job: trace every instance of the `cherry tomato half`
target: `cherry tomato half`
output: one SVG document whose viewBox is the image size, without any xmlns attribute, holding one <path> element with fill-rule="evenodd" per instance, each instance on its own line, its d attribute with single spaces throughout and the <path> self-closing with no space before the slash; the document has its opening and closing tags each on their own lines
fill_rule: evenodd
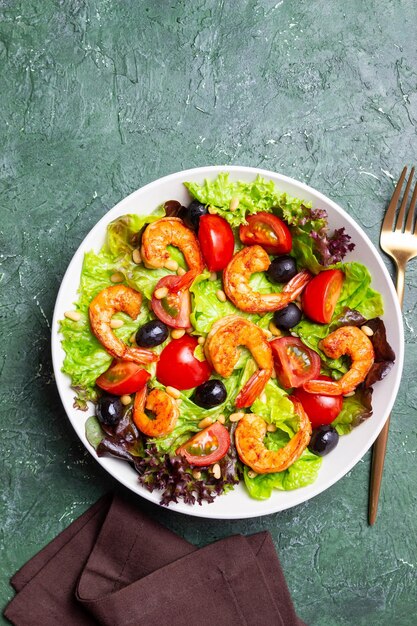
<svg viewBox="0 0 417 626">
<path fill-rule="evenodd" d="M 203 430 L 199 432 L 177 449 L 176 454 L 184 456 L 191 465 L 200 466 L 205 466 L 210 465 L 218 461 L 225 456 L 230 446 L 230 436 L 227 428 L 218 422 L 214 423 Z"/>
<path fill-rule="evenodd" d="M 320 356 L 315 352 L 309 348 L 298 338 L 290 336 L 276 339 L 270 343 L 274 359 L 276 373 L 281 385 L 285 388 L 289 388 L 298 387 L 309 380 L 316 378 L 320 372 Z"/>
<path fill-rule="evenodd" d="M 195 272 L 187 272 L 184 276 L 168 275 L 159 280 L 157 284 L 154 292 L 164 286 L 169 290 L 167 296 L 161 299 L 157 299 L 153 294 L 151 304 L 152 309 L 157 317 L 167 325 L 173 328 L 190 328 L 191 297 L 188 289 L 195 277 Z"/>
<path fill-rule="evenodd" d="M 218 271 L 222 270 L 226 267 L 233 256 L 234 250 L 234 237 L 233 232 L 228 222 L 218 215 L 205 214 L 201 216 L 199 224 L 198 237 L 203 256 L 209 271 Z"/>
<path fill-rule="evenodd" d="M 292 247 L 292 236 L 286 224 L 278 217 L 269 213 L 263 212 L 260 212 L 246 217 L 247 225 L 241 225 L 239 231 L 239 235 L 242 242 L 246 245 L 252 245 L 257 244 L 262 246 L 268 254 L 286 254 L 290 252 Z"/>
<path fill-rule="evenodd" d="M 190 389 L 198 386 L 207 381 L 210 377 L 212 369 L 207 360 L 200 361 L 194 355 L 195 350 L 199 344 L 196 338 L 188 335 L 185 335 L 179 339 L 172 340 L 162 351 L 156 369 L 156 378 L 163 384 L 167 386 L 172 386 L 180 390 Z"/>
<path fill-rule="evenodd" d="M 302 403 L 303 407 L 309 418 L 313 428 L 330 424 L 334 421 L 341 411 L 343 404 L 343 396 L 328 396 L 320 394 L 315 394 L 309 393 L 300 387 L 294 390 L 293 395 Z M 329 376 L 319 375 L 318 380 L 332 380 Z"/>
<path fill-rule="evenodd" d="M 344 273 L 338 269 L 322 271 L 312 279 L 304 290 L 302 300 L 302 304 L 305 315 L 315 322 L 322 323 L 329 323 L 333 315 L 342 288 L 344 277 Z"/>
<path fill-rule="evenodd" d="M 151 376 L 143 367 L 135 363 L 127 361 L 119 361 L 115 360 L 107 371 L 102 374 L 96 381 L 96 384 L 102 389 L 114 395 L 122 395 L 134 393 L 143 388 Z"/>
</svg>

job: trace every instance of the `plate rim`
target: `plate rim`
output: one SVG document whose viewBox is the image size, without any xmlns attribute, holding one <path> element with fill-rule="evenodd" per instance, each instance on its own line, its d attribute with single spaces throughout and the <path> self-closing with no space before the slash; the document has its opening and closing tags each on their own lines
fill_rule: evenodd
<svg viewBox="0 0 417 626">
<path fill-rule="evenodd" d="M 58 324 L 63 314 L 58 314 L 59 305 L 67 280 L 78 263 L 78 257 L 81 253 L 86 239 L 96 230 L 100 230 L 103 224 L 108 221 L 110 213 L 116 213 L 123 203 L 127 203 L 139 194 L 157 187 L 162 183 L 168 183 L 181 177 L 184 183 L 189 176 L 201 173 L 202 179 L 221 172 L 240 173 L 262 176 L 273 180 L 276 185 L 278 180 L 294 186 L 302 192 L 313 195 L 330 206 L 348 223 L 359 230 L 367 245 L 374 253 L 375 259 L 381 270 L 392 297 L 396 317 L 395 321 L 399 334 L 399 348 L 396 355 L 396 371 L 392 386 L 391 400 L 387 405 L 385 411 L 386 415 L 372 435 L 343 469 L 331 477 L 324 486 L 314 487 L 314 482 L 309 494 L 303 496 L 303 488 L 296 490 L 301 495 L 295 502 L 282 506 L 270 506 L 271 499 L 260 501 L 252 500 L 248 495 L 248 502 L 256 503 L 256 507 L 244 514 L 210 512 L 209 505 L 201 507 L 197 504 L 187 505 L 181 502 L 170 504 L 169 510 L 187 515 L 209 519 L 246 519 L 268 515 L 289 509 L 304 503 L 328 489 L 345 476 L 359 462 L 372 446 L 388 419 L 398 394 L 404 362 L 404 329 L 402 319 L 402 313 L 393 282 L 381 255 L 360 224 L 353 219 L 340 205 L 318 190 L 296 179 L 274 171 L 250 166 L 230 165 L 211 165 L 191 168 L 169 174 L 154 180 L 138 188 L 120 200 L 101 217 L 86 234 L 73 254 L 64 274 L 55 300 L 51 331 L 51 348 L 54 376 L 61 402 L 67 417 L 77 436 L 96 462 L 117 481 L 134 493 L 159 506 L 159 491 L 149 492 L 137 482 L 137 490 L 108 467 L 108 457 L 98 457 L 92 447 L 87 445 L 80 436 L 68 412 L 64 398 L 64 382 L 68 378 L 61 370 L 62 362 L 60 358 L 61 339 Z"/>
</svg>

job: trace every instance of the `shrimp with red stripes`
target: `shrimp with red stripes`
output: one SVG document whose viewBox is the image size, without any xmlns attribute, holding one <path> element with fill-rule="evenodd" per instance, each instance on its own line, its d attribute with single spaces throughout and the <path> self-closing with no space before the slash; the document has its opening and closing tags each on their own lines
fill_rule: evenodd
<svg viewBox="0 0 417 626">
<path fill-rule="evenodd" d="M 354 326 L 343 326 L 332 332 L 319 343 L 319 346 L 327 356 L 333 359 L 337 359 L 344 355 L 348 355 L 351 359 L 351 367 L 338 381 L 312 380 L 304 383 L 303 387 L 307 392 L 328 395 L 345 395 L 354 391 L 357 386 L 364 381 L 374 362 L 374 351 L 372 343 L 368 337 L 358 328 Z"/>
<path fill-rule="evenodd" d="M 158 355 L 150 351 L 143 348 L 133 347 L 128 346 L 114 334 L 110 324 L 114 314 L 118 312 L 124 312 L 135 320 L 138 316 L 140 312 L 142 301 L 142 297 L 140 293 L 129 287 L 122 285 L 115 285 L 103 289 L 98 295 L 94 297 L 89 306 L 89 315 L 91 330 L 98 340 L 110 355 L 116 358 L 139 363 L 151 363 L 158 360 Z"/>
<path fill-rule="evenodd" d="M 277 450 L 269 450 L 263 441 L 267 433 L 267 424 L 262 417 L 251 413 L 245 414 L 238 423 L 235 435 L 236 448 L 242 462 L 247 465 L 255 472 L 261 474 L 280 472 L 288 468 L 299 458 L 310 442 L 312 430 L 311 423 L 300 402 L 291 397 L 295 407 L 295 412 L 299 419 L 299 429 L 285 446 Z"/>
<path fill-rule="evenodd" d="M 142 259 L 146 267 L 151 268 L 160 268 L 164 267 L 171 257 L 167 248 L 170 244 L 179 249 L 182 253 L 188 266 L 188 270 L 195 272 L 196 275 L 202 272 L 204 268 L 204 263 L 198 240 L 194 232 L 185 226 L 181 219 L 173 217 L 165 217 L 149 224 L 142 235 L 141 254 Z"/>
<path fill-rule="evenodd" d="M 155 388 L 148 394 L 146 385 L 142 390 L 136 393 L 134 402 L 133 419 L 134 423 L 141 432 L 150 437 L 159 437 L 168 434 L 174 429 L 179 416 L 179 408 L 176 400 L 163 390 Z M 146 414 L 145 409 L 153 414 L 153 419 Z"/>
<path fill-rule="evenodd" d="M 239 408 L 251 406 L 255 400 L 262 392 L 273 371 L 273 361 L 272 352 L 263 330 L 252 322 L 237 315 L 229 315 L 214 323 L 207 337 L 204 347 L 206 357 L 218 374 L 225 378 L 230 376 L 239 358 L 239 346 L 244 346 L 249 350 L 259 369 L 255 372 L 241 390 L 235 401 L 235 405 Z"/>
<path fill-rule="evenodd" d="M 306 270 L 301 271 L 288 282 L 280 293 L 264 294 L 254 291 L 249 282 L 253 273 L 266 271 L 271 263 L 267 253 L 259 244 L 241 249 L 230 261 L 223 273 L 223 287 L 228 297 L 237 308 L 245 312 L 258 313 L 279 310 L 285 307 L 298 297 L 312 277 L 310 273 Z"/>
</svg>

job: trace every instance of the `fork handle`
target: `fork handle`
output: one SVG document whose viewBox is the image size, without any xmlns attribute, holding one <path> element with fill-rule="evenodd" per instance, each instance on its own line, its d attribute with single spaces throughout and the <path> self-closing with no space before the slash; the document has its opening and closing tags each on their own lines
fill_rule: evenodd
<svg viewBox="0 0 417 626">
<path fill-rule="evenodd" d="M 400 262 L 396 260 L 397 273 L 396 284 L 396 288 L 397 294 L 401 309 L 402 309 L 403 305 L 404 294 L 405 284 L 405 262 L 400 263 Z"/>
<path fill-rule="evenodd" d="M 373 446 L 372 453 L 370 491 L 368 513 L 368 520 L 370 525 L 374 524 L 376 520 L 381 485 L 389 430 L 391 416 L 390 414 L 383 428 Z M 405 278 L 405 267 L 396 261 L 397 269 L 396 289 L 401 309 L 403 305 Z"/>
</svg>

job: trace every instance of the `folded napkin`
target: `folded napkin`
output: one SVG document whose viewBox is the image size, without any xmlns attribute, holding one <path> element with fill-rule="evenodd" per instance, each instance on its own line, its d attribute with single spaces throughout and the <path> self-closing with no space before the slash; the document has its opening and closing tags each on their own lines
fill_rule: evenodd
<svg viewBox="0 0 417 626">
<path fill-rule="evenodd" d="M 11 582 L 17 593 L 3 614 L 16 626 L 89 626 L 98 624 L 112 626 L 159 626 L 165 622 L 173 626 L 253 625 L 278 626 L 299 626 L 303 624 L 296 616 L 270 534 L 263 532 L 247 537 L 236 535 L 198 549 L 117 497 L 105 496 L 73 523 L 17 572 Z"/>
</svg>

